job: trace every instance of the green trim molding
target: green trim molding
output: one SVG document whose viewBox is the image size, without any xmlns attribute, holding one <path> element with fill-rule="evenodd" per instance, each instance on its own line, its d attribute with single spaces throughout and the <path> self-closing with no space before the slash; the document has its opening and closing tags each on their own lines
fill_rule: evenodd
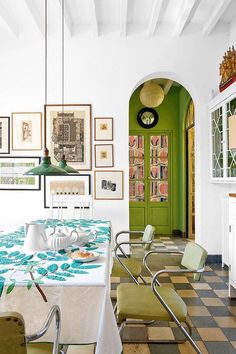
<svg viewBox="0 0 236 354">
<path fill-rule="evenodd" d="M 142 128 L 137 121 L 137 114 L 144 107 L 140 101 L 139 96 L 141 86 L 135 90 L 130 99 L 129 110 L 129 127 L 130 135 L 144 135 L 146 142 L 148 141 L 149 135 L 162 134 L 167 134 L 170 140 L 169 153 L 169 197 L 168 202 L 158 202 L 152 203 L 144 202 L 130 202 L 130 230 L 135 229 L 140 230 L 145 228 L 146 224 L 152 223 L 155 227 L 158 234 L 172 234 L 174 230 L 178 230 L 182 234 L 186 234 L 186 217 L 187 213 L 186 206 L 186 140 L 185 125 L 188 106 L 191 99 L 190 95 L 183 87 L 172 86 L 168 94 L 165 98 L 161 105 L 155 108 L 159 116 L 159 120 L 156 126 L 150 129 Z M 149 159 L 147 145 L 145 142 L 145 169 L 147 165 L 146 161 Z M 143 209 L 142 213 L 140 209 L 141 205 Z"/>
</svg>

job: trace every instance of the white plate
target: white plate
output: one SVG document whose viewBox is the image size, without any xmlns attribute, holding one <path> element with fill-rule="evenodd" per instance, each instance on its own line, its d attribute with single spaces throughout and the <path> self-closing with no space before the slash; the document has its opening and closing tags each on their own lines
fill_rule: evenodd
<svg viewBox="0 0 236 354">
<path fill-rule="evenodd" d="M 99 253 L 95 252 L 89 252 L 93 254 L 93 256 L 86 258 L 82 258 L 78 257 L 74 258 L 73 255 L 74 252 L 70 252 L 69 254 L 68 252 L 68 257 L 72 259 L 74 260 L 72 261 L 85 262 L 90 262 L 96 260 L 100 255 Z"/>
</svg>

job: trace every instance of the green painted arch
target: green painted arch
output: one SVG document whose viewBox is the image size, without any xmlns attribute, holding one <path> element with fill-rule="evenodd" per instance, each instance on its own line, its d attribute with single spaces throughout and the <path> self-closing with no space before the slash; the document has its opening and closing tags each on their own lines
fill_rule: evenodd
<svg viewBox="0 0 236 354">
<path fill-rule="evenodd" d="M 178 87 L 172 87 L 169 93 L 163 102 L 156 110 L 159 116 L 159 121 L 156 127 L 152 128 L 149 132 L 157 133 L 161 131 L 171 131 L 173 136 L 172 149 L 172 177 L 173 185 L 170 187 L 173 193 L 172 197 L 171 214 L 171 225 L 169 225 L 169 230 L 178 230 L 185 234 L 186 230 L 186 153 L 186 148 L 185 129 L 186 115 L 191 97 L 187 90 L 182 86 Z M 136 117 L 140 109 L 144 108 L 139 98 L 139 94 L 142 84 L 135 89 L 130 98 L 129 105 L 129 131 L 133 133 L 134 132 L 147 133 L 147 129 L 142 128 L 138 125 Z"/>
</svg>

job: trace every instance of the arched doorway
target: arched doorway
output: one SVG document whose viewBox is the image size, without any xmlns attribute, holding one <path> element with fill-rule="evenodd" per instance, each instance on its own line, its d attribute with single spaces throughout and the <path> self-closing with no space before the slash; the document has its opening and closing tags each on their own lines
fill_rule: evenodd
<svg viewBox="0 0 236 354">
<path fill-rule="evenodd" d="M 139 124 L 137 117 L 140 111 L 145 108 L 140 101 L 140 94 L 143 84 L 139 85 L 132 94 L 130 99 L 129 122 L 129 131 L 130 135 L 129 144 L 129 162 L 130 168 L 129 172 L 130 220 L 130 229 L 141 230 L 148 224 L 154 225 L 158 234 L 170 234 L 187 235 L 187 226 L 186 217 L 187 213 L 186 204 L 186 153 L 185 127 L 186 114 L 191 97 L 186 89 L 179 83 L 169 79 L 164 78 L 152 78 L 152 82 L 156 82 L 164 88 L 165 94 L 165 98 L 159 107 L 153 108 L 159 116 L 159 121 L 153 128 L 147 129 Z"/>
</svg>

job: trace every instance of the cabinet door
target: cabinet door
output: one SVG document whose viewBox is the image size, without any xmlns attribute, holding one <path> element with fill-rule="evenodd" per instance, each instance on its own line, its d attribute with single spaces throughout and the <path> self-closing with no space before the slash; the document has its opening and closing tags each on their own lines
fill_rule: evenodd
<svg viewBox="0 0 236 354">
<path fill-rule="evenodd" d="M 229 271 L 229 296 L 231 297 L 235 297 L 236 295 L 236 199 L 234 198 L 229 198 Z"/>
<path fill-rule="evenodd" d="M 229 197 L 225 197 L 223 200 L 223 204 L 222 206 L 223 210 L 222 229 L 222 236 L 223 234 L 222 243 L 222 266 L 226 265 L 229 266 L 229 234 L 231 229 L 230 225 L 229 208 Z"/>
<path fill-rule="evenodd" d="M 211 112 L 211 123 L 212 145 L 212 177 L 215 178 L 223 178 L 224 176 L 223 150 L 223 117 L 223 111 L 222 106 Z"/>
<path fill-rule="evenodd" d="M 229 117 L 235 114 L 236 110 L 236 98 L 235 98 L 230 101 L 226 103 L 226 140 L 227 138 L 226 147 L 226 176 L 229 178 L 236 177 L 236 151 L 234 150 L 229 149 Z"/>
</svg>

